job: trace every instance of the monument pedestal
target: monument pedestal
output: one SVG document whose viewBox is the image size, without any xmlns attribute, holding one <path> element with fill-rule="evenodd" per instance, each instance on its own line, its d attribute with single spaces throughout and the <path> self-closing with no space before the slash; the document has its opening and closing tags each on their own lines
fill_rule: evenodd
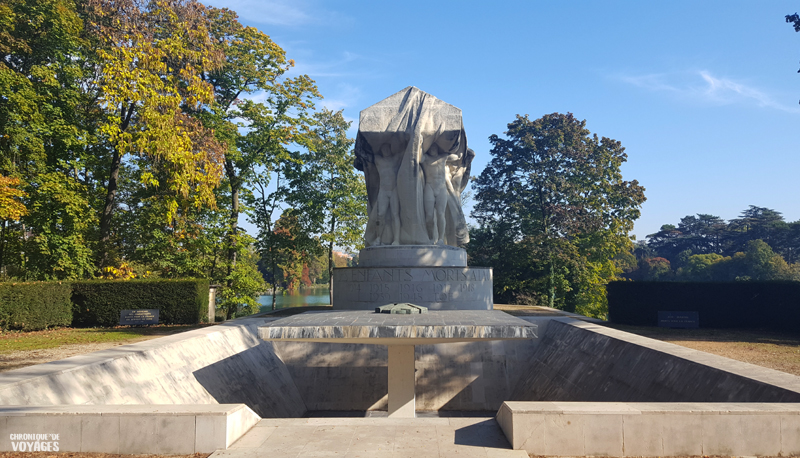
<svg viewBox="0 0 800 458">
<path fill-rule="evenodd" d="M 463 249 L 445 245 L 400 245 L 371 247 L 361 250 L 359 257 L 359 267 L 334 269 L 332 305 L 334 310 L 373 310 L 377 307 L 396 302 L 406 302 L 427 307 L 432 310 L 493 310 L 492 269 L 484 267 L 467 267 L 466 262 L 466 253 Z"/>
</svg>

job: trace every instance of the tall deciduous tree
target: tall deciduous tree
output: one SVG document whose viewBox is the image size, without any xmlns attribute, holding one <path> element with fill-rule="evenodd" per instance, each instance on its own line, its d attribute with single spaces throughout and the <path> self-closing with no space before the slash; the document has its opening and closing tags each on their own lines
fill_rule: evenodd
<svg viewBox="0 0 800 458">
<path fill-rule="evenodd" d="M 226 57 L 220 69 L 210 69 L 202 77 L 213 86 L 215 103 L 211 112 L 204 115 L 205 124 L 214 127 L 218 139 L 227 145 L 224 151 L 224 171 L 230 194 L 229 202 L 227 267 L 230 274 L 235 269 L 240 243 L 236 239 L 239 233 L 238 220 L 242 210 L 241 206 L 242 192 L 253 186 L 268 185 L 272 174 L 278 173 L 282 163 L 290 159 L 289 145 L 306 145 L 312 122 L 310 112 L 313 108 L 313 100 L 320 97 L 314 82 L 306 74 L 290 79 L 284 75 L 295 63 L 286 59 L 285 52 L 264 33 L 252 27 L 246 27 L 239 23 L 235 13 L 226 9 L 213 9 L 209 11 L 212 19 L 211 33 L 218 48 Z M 271 216 L 258 211 L 255 218 L 270 218 L 264 225 L 271 227 Z"/>
<path fill-rule="evenodd" d="M 159 195 L 165 223 L 169 223 L 177 214 L 180 203 L 187 201 L 196 206 L 214 206 L 214 190 L 221 178 L 221 146 L 210 130 L 190 114 L 214 102 L 213 87 L 203 79 L 202 69 L 213 70 L 220 67 L 223 54 L 212 44 L 205 7 L 194 0 L 159 0 L 143 2 L 135 0 L 92 0 L 89 4 L 92 29 L 102 41 L 98 50 L 101 72 L 98 83 L 99 101 L 107 113 L 99 128 L 111 150 L 105 201 L 100 218 L 101 265 L 108 263 L 108 252 L 120 170 L 126 155 L 135 155 L 146 160 L 137 161 L 140 171 L 139 178 L 144 185 L 169 191 Z"/>
<path fill-rule="evenodd" d="M 605 301 L 604 284 L 617 273 L 612 259 L 622 250 L 630 247 L 629 233 L 644 201 L 644 188 L 635 181 L 624 181 L 620 169 L 627 157 L 620 142 L 591 134 L 585 127 L 585 121 L 578 120 L 571 114 L 554 113 L 535 120 L 520 116 L 508 126 L 505 139 L 493 134 L 490 138 L 492 160 L 474 183 L 476 204 L 472 213 L 482 227 L 487 228 L 503 240 L 501 257 L 522 243 L 531 248 L 538 258 L 533 260 L 546 286 L 534 292 L 549 305 L 602 316 Z"/>
<path fill-rule="evenodd" d="M 313 115 L 316 122 L 310 142 L 308 153 L 303 155 L 294 168 L 289 186 L 291 190 L 286 201 L 310 220 L 310 232 L 318 234 L 322 242 L 327 245 L 328 257 L 328 278 L 329 294 L 332 298 L 332 273 L 334 266 L 334 246 L 360 249 L 363 245 L 362 239 L 367 220 L 367 200 L 365 183 L 362 175 L 353 166 L 354 156 L 351 150 L 354 141 L 346 136 L 351 123 L 345 120 L 341 110 L 336 112 L 325 109 Z"/>
<path fill-rule="evenodd" d="M 82 108 L 91 100 L 84 87 L 88 84 L 91 76 L 86 70 L 91 67 L 83 24 L 74 2 L 70 0 L 0 0 L 0 174 L 7 183 L 12 183 L 27 210 L 24 214 L 15 211 L 1 216 L 0 267 L 5 275 L 10 264 L 16 267 L 12 275 L 21 278 L 47 279 L 54 278 L 77 278 L 92 275 L 90 240 L 94 217 L 91 208 L 92 201 L 86 184 L 90 175 L 86 165 L 91 157 L 86 151 L 90 140 L 90 129 L 81 114 Z"/>
</svg>

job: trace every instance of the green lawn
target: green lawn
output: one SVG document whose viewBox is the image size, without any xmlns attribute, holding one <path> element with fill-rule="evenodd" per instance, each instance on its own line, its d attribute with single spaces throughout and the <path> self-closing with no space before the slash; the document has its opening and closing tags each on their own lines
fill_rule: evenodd
<svg viewBox="0 0 800 458">
<path fill-rule="evenodd" d="M 16 351 L 35 350 L 54 348 L 65 345 L 110 342 L 123 342 L 149 336 L 163 336 L 198 328 L 206 325 L 158 325 L 160 326 L 142 327 L 92 328 L 63 328 L 48 330 L 28 332 L 20 332 L 10 331 L 0 333 L 0 354 Z"/>
</svg>

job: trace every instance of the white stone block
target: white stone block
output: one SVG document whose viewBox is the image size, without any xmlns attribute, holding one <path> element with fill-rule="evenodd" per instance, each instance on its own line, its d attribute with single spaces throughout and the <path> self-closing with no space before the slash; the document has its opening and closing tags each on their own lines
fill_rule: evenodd
<svg viewBox="0 0 800 458">
<path fill-rule="evenodd" d="M 238 440 L 254 427 L 262 419 L 246 405 L 242 405 L 227 416 L 226 435 L 226 445 L 228 447 Z"/>
<path fill-rule="evenodd" d="M 654 419 L 661 422 L 661 427 L 663 442 L 663 449 L 664 456 L 685 455 L 703 455 L 703 436 L 701 416 L 694 414 L 654 414 Z"/>
<path fill-rule="evenodd" d="M 120 433 L 120 417 L 109 415 L 82 415 L 81 446 L 81 452 L 107 453 L 114 454 L 119 453 Z"/>
<path fill-rule="evenodd" d="M 174 415 L 170 416 L 161 416 L 157 417 L 156 444 L 157 453 L 166 455 L 175 454 L 191 454 L 195 452 L 195 415 Z"/>
<path fill-rule="evenodd" d="M 623 424 L 622 415 L 608 414 L 597 414 L 595 415 L 586 415 L 583 420 L 584 434 L 584 453 L 589 456 L 610 456 L 615 457 L 622 456 L 623 452 Z"/>
<path fill-rule="evenodd" d="M 781 456 L 800 456 L 800 415 L 780 415 L 781 427 Z"/>
<path fill-rule="evenodd" d="M 661 428 L 662 424 L 658 420 L 655 415 L 641 415 L 632 414 L 623 416 L 623 452 L 624 456 L 663 456 L 662 433 Z"/>
<path fill-rule="evenodd" d="M 519 449 L 519 441 L 515 441 L 514 435 L 513 420 L 514 420 L 511 409 L 504 403 L 499 410 L 495 418 L 507 439 L 514 449 Z M 522 414 L 518 418 L 522 419 Z"/>
<path fill-rule="evenodd" d="M 58 445 L 60 451 L 68 451 L 79 452 L 81 444 L 81 419 L 77 416 L 71 415 L 49 414 L 47 415 L 31 415 L 8 417 L 7 424 L 7 428 L 8 434 L 58 434 Z M 8 447 L 7 451 L 13 451 L 9 435 L 3 437 L 7 443 Z"/>
<path fill-rule="evenodd" d="M 514 419 L 514 424 L 519 426 L 515 430 L 515 443 L 519 443 L 519 446 L 511 446 L 515 449 L 521 449 L 535 455 L 543 455 L 545 450 L 545 415 L 528 414 L 530 415 L 522 415 Z"/>
<path fill-rule="evenodd" d="M 211 453 L 219 449 L 223 449 L 227 447 L 227 423 L 223 416 L 215 416 L 208 415 L 196 417 L 195 429 L 195 453 Z"/>
<path fill-rule="evenodd" d="M 741 450 L 737 455 L 758 456 L 776 456 L 780 454 L 781 448 L 781 425 L 780 416 L 776 415 L 750 414 L 752 415 L 737 415 L 740 419 L 739 423 L 742 431 L 740 442 Z"/>
<path fill-rule="evenodd" d="M 120 454 L 157 454 L 157 423 L 158 417 L 151 415 L 124 415 L 120 417 Z"/>
<path fill-rule="evenodd" d="M 744 432 L 741 426 L 741 418 L 737 415 L 698 415 L 702 421 L 702 431 L 703 441 L 702 454 L 709 455 L 718 455 L 731 456 L 743 453 L 741 445 L 741 437 Z"/>
<path fill-rule="evenodd" d="M 546 415 L 544 424 L 545 448 L 543 455 L 564 456 L 584 456 L 584 438 L 583 416 L 579 415 Z"/>
</svg>

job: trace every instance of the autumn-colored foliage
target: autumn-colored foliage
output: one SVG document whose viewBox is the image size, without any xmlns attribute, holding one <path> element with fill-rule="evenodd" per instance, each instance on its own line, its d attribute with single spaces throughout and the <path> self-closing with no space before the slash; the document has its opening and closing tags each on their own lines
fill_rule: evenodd
<svg viewBox="0 0 800 458">
<path fill-rule="evenodd" d="M 0 220 L 6 220 L 19 221 L 23 215 L 27 215 L 28 211 L 21 199 L 27 197 L 27 193 L 20 188 L 21 182 L 19 178 L 0 176 Z"/>
<path fill-rule="evenodd" d="M 250 196 L 254 184 L 292 158 L 288 147 L 308 146 L 315 100 L 321 97 L 308 75 L 284 76 L 294 63 L 263 31 L 242 25 L 232 10 L 208 7 L 195 0 L 0 0 L 0 279 L 62 280 L 100 277 L 117 280 L 147 276 L 173 278 L 206 277 L 222 287 L 217 296 L 230 316 L 259 309 L 255 297 L 266 288 L 256 265 L 259 260 L 252 238 L 238 228 L 239 216 L 249 208 L 239 205 L 240 195 Z M 265 95 L 257 99 L 250 97 L 255 91 Z M 275 205 L 283 206 L 283 192 Z"/>
</svg>

